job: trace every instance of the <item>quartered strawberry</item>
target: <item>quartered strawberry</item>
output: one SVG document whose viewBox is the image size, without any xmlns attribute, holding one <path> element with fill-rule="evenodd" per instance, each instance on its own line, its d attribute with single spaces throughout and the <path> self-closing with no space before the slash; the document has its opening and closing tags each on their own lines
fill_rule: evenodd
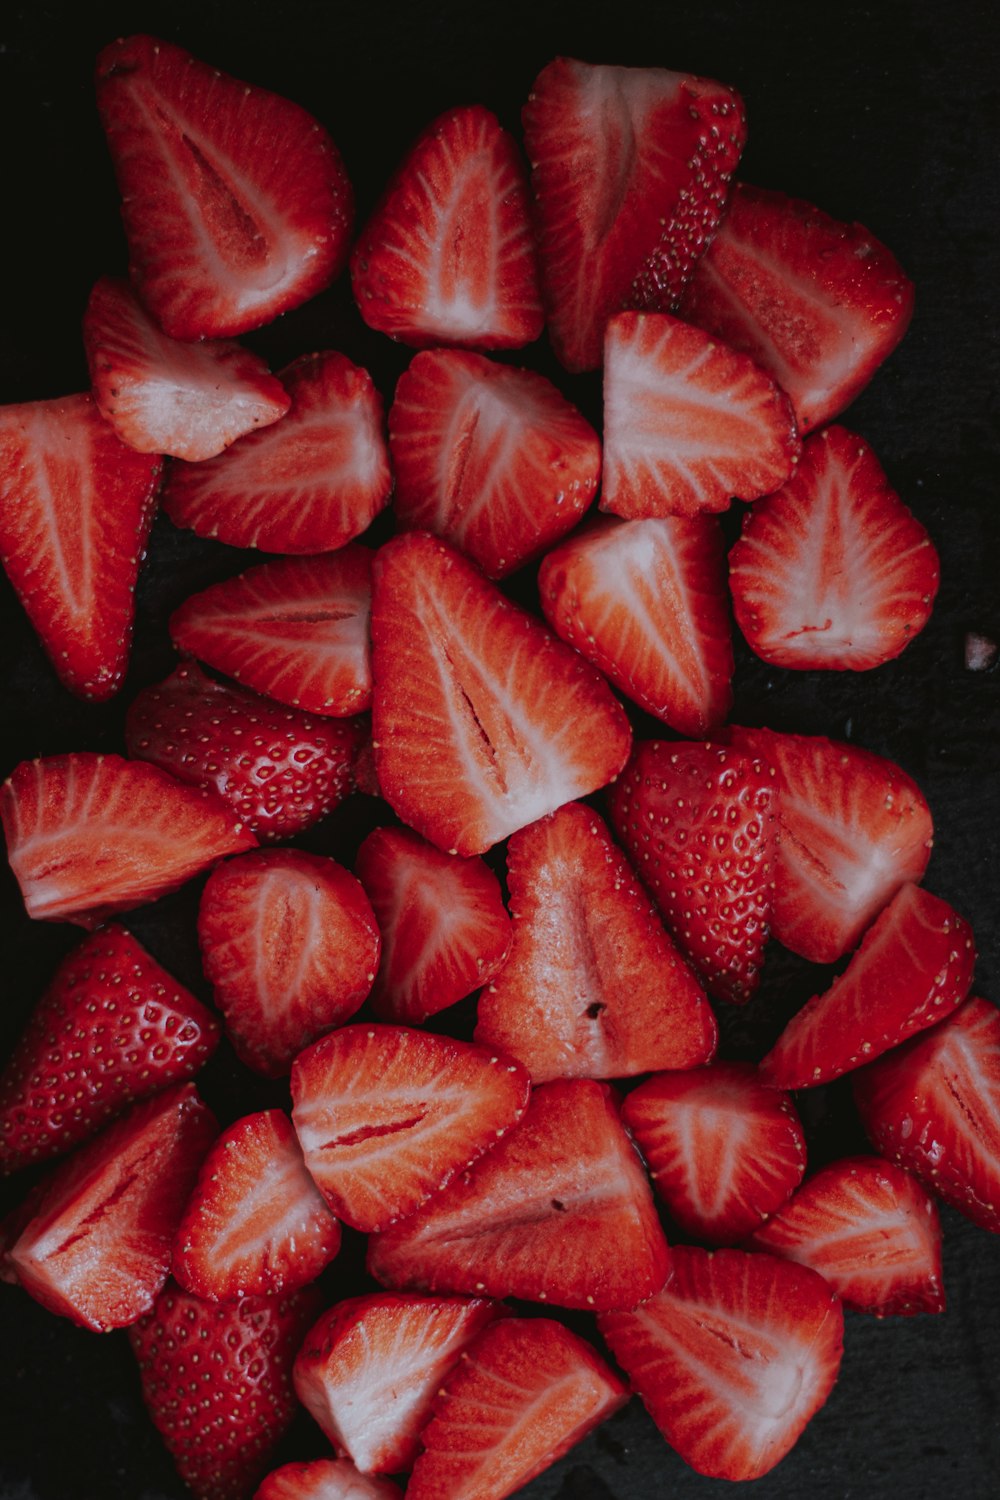
<svg viewBox="0 0 1000 1500">
<path fill-rule="evenodd" d="M 806 1167 L 806 1145 L 801 1123 L 788 1096 L 762 1084 L 753 1065 L 737 1062 L 718 1062 L 695 1071 L 659 1073 L 627 1095 L 621 1115 L 644 1155 L 657 1193 L 684 1234 L 714 1245 L 738 1244 L 786 1201 L 801 1181 Z"/>
<path fill-rule="evenodd" d="M 891 253 L 861 225 L 841 223 L 806 202 L 745 184 L 736 184 L 720 230 L 696 269 L 679 306 L 680 315 L 756 360 L 790 396 L 801 433 L 823 425 L 852 402 L 905 334 L 913 309 L 913 286 Z"/>
<path fill-rule="evenodd" d="M 571 371 L 599 366 L 607 318 L 625 307 L 652 307 L 666 312 L 680 294 L 695 264 L 714 234 L 747 134 L 741 98 L 726 85 L 666 70 L 598 66 L 559 57 L 537 76 L 523 114 L 526 148 L 531 162 L 542 285 L 550 337 L 559 359 Z"/>
<path fill-rule="evenodd" d="M 175 524 L 229 545 L 287 554 L 313 554 L 334 551 L 361 534 L 387 503 L 393 483 L 384 436 L 382 400 L 368 372 L 337 352 L 327 351 L 302 357 L 280 372 L 279 379 L 292 404 L 280 423 L 247 435 L 214 462 L 171 465 L 164 493 L 164 509 Z"/>
<path fill-rule="evenodd" d="M 425 533 L 413 533 L 390 541 L 376 556 L 373 578 L 372 636 L 374 688 L 372 714 L 376 771 L 383 795 L 402 819 L 443 850 L 466 855 L 481 853 L 511 833 L 569 801 L 593 791 L 614 777 L 627 759 L 631 736 L 626 716 L 597 672 L 524 611 L 512 604 L 451 546 Z"/>
<path fill-rule="evenodd" d="M 353 208 L 352 191 L 335 145 L 316 120 L 293 102 L 224 74 L 168 42 L 140 35 L 117 40 L 103 50 L 97 60 L 97 102 L 119 185 L 133 281 L 144 303 L 169 336 L 186 340 L 231 336 L 264 324 L 320 292 L 345 265 Z"/>
<path fill-rule="evenodd" d="M 733 648 L 725 583 L 725 554 L 721 530 L 713 517 L 667 517 L 627 522 L 603 520 L 552 550 L 542 562 L 538 577 L 541 604 L 548 621 L 559 636 L 582 653 L 629 698 L 683 735 L 702 736 L 723 723 L 732 703 Z"/>
<path fill-rule="evenodd" d="M 492 114 L 480 105 L 450 110 L 428 126 L 401 163 L 373 215 L 360 235 L 351 258 L 352 288 L 363 318 L 371 327 L 413 346 L 454 344 L 485 348 L 519 348 L 540 336 L 543 325 L 525 175 L 517 145 Z"/>
<path fill-rule="evenodd" d="M 0 1080 L 0 1172 L 8 1172 L 59 1156 L 80 1143 L 134 1101 L 194 1075 L 214 1052 L 220 1033 L 219 1021 L 191 994 L 166 972 L 129 932 L 113 924 L 89 936 L 62 961 L 14 1047 Z"/>
<path fill-rule="evenodd" d="M 136 581 L 155 511 L 162 462 L 154 455 L 138 454 L 121 442 L 87 394 L 0 408 L 0 560 L 62 684 L 78 696 L 103 701 L 118 691 L 125 674 L 131 642 Z"/>
<path fill-rule="evenodd" d="M 400 1500 L 402 1492 L 392 1481 L 364 1476 L 347 1460 L 318 1459 L 310 1462 L 287 1464 L 269 1474 L 255 1493 L 254 1500 Z"/>
<path fill-rule="evenodd" d="M 369 1245 L 369 1270 L 384 1285 L 518 1298 L 589 1310 L 633 1306 L 660 1288 L 669 1273 L 670 1255 L 639 1158 L 622 1126 L 610 1087 L 586 1079 L 547 1083 L 535 1090 L 523 1119 L 507 1137 L 409 1219 L 372 1238 Z"/>
<path fill-rule="evenodd" d="M 199 906 L 198 935 L 204 969 L 238 1055 L 249 1067 L 268 1076 L 286 1075 L 296 1054 L 328 1030 L 343 1023 L 358 1010 L 371 989 L 378 965 L 380 938 L 374 914 L 360 883 L 333 859 L 289 848 L 256 852 L 224 863 L 207 880 Z"/>
<path fill-rule="evenodd" d="M 835 1385 L 842 1355 L 843 1313 L 838 1297 L 815 1271 L 770 1256 L 727 1249 L 711 1252 L 691 1247 L 674 1247 L 674 1274 L 667 1287 L 635 1310 L 602 1314 L 598 1324 L 614 1355 L 668 1442 L 699 1474 L 732 1480 L 755 1479 L 770 1471 L 790 1450 Z"/>
<path fill-rule="evenodd" d="M 556 1078 L 618 1078 L 662 1068 L 688 1069 L 707 1062 L 714 1053 L 718 1029 L 704 993 L 671 942 L 639 881 L 594 811 L 573 802 L 511 837 L 507 858 L 513 934 L 511 957 L 480 997 L 475 1040 L 518 1059 L 538 1084 Z"/>
<path fill-rule="evenodd" d="M 396 477 L 394 509 L 402 529 L 426 529 L 451 541 L 493 578 L 504 576 L 572 529 L 596 494 L 601 462 L 601 444 L 593 428 L 547 379 L 533 371 L 511 367 L 471 352 L 436 350 L 418 354 L 398 383 L 389 416 L 390 445 Z"/>
</svg>

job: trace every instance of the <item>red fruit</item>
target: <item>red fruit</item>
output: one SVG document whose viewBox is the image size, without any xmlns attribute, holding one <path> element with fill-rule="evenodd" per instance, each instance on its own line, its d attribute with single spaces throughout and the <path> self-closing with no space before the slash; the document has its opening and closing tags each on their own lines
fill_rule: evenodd
<svg viewBox="0 0 1000 1500">
<path fill-rule="evenodd" d="M 384 439 L 382 400 L 367 371 L 351 363 L 343 354 L 328 351 L 299 358 L 279 374 L 292 406 L 280 423 L 246 436 L 215 461 L 198 465 L 172 464 L 164 492 L 164 507 L 174 524 L 230 545 L 280 553 L 309 554 L 334 551 L 362 533 L 388 501 L 393 483 Z"/>
<path fill-rule="evenodd" d="M 345 264 L 353 207 L 352 191 L 336 148 L 322 127 L 297 104 L 220 72 L 168 42 L 141 35 L 117 40 L 103 50 L 97 61 L 97 101 L 120 189 L 132 279 L 144 303 L 169 336 L 184 340 L 231 336 L 262 325 L 320 292 Z"/>
<path fill-rule="evenodd" d="M 487 348 L 517 348 L 539 337 L 543 324 L 528 206 L 527 186 L 518 147 L 490 112 L 478 105 L 450 110 L 428 126 L 399 166 L 381 202 L 358 239 L 351 260 L 353 291 L 364 320 L 373 328 L 414 346 L 456 344 Z"/>
<path fill-rule="evenodd" d="M 290 1463 L 270 1473 L 255 1494 L 254 1500 L 398 1500 L 402 1493 L 392 1481 L 364 1477 L 349 1461 L 320 1459 L 305 1463 Z"/>
</svg>

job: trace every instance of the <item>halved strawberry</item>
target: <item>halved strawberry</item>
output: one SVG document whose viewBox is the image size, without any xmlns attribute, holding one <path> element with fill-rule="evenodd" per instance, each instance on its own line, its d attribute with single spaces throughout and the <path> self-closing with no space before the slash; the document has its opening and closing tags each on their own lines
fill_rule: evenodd
<svg viewBox="0 0 1000 1500">
<path fill-rule="evenodd" d="M 480 998 L 475 1039 L 518 1059 L 538 1084 L 555 1078 L 617 1078 L 661 1068 L 688 1069 L 707 1062 L 716 1050 L 717 1024 L 700 987 L 667 936 L 649 898 L 598 816 L 584 805 L 572 803 L 512 836 L 508 846 L 508 885 L 513 923 L 513 947 L 508 961 Z"/>
<path fill-rule="evenodd" d="M 228 544 L 279 553 L 310 554 L 334 551 L 361 534 L 387 503 L 393 483 L 384 436 L 382 400 L 368 372 L 337 352 L 328 351 L 302 357 L 280 372 L 280 381 L 292 404 L 280 423 L 247 435 L 216 460 L 195 465 L 172 464 L 164 491 L 164 508 L 174 524 Z"/>
<path fill-rule="evenodd" d="M 388 1480 L 368 1477 L 362 1474 L 347 1460 L 318 1459 L 310 1462 L 287 1464 L 267 1476 L 255 1493 L 254 1500 L 400 1500 L 402 1493 L 397 1485 Z"/>
<path fill-rule="evenodd" d="M 479 105 L 450 110 L 428 126 L 400 164 L 382 200 L 359 237 L 351 258 L 352 287 L 362 316 L 371 327 L 414 346 L 457 344 L 485 348 L 521 347 L 540 336 L 543 325 L 525 175 L 517 145 L 489 111 Z"/>
<path fill-rule="evenodd" d="M 139 35 L 113 41 L 97 60 L 97 102 L 117 176 L 130 255 L 130 273 L 142 299 L 168 336 L 185 340 L 230 336 L 261 325 L 320 292 L 345 265 L 353 208 L 352 191 L 336 147 L 320 124 L 295 103 L 220 72 L 167 41 Z"/>
<path fill-rule="evenodd" d="M 604 520 L 564 542 L 545 557 L 538 578 L 542 609 L 555 632 L 593 663 L 629 698 L 682 734 L 700 737 L 724 722 L 732 702 L 733 651 L 725 579 L 725 547 L 719 525 L 712 517 L 664 517 L 630 522 Z"/>
<path fill-rule="evenodd" d="M 104 701 L 119 689 L 125 674 L 132 634 L 135 585 L 155 510 L 162 462 L 154 455 L 138 454 L 121 442 L 87 394 L 0 408 L 0 560 L 62 684 L 78 696 Z"/>
<path fill-rule="evenodd" d="M 626 716 L 597 672 L 529 615 L 512 604 L 451 546 L 423 532 L 395 538 L 376 555 L 373 577 L 372 630 L 374 689 L 372 713 L 376 771 L 383 795 L 402 819 L 443 850 L 466 855 L 481 853 L 511 833 L 569 801 L 593 791 L 616 775 L 626 760 L 631 736 Z"/>
</svg>

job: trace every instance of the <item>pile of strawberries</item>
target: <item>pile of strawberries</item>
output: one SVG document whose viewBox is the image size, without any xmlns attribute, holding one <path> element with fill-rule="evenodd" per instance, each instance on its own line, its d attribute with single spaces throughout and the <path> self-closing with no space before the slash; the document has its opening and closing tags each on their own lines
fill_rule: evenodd
<svg viewBox="0 0 1000 1500">
<path fill-rule="evenodd" d="M 922 885 L 934 830 L 926 799 L 903 769 L 855 745 L 732 724 L 732 616 L 759 657 L 779 667 L 866 671 L 897 656 L 927 621 L 938 585 L 937 553 L 860 436 L 832 424 L 906 332 L 913 288 L 891 254 L 863 228 L 733 179 L 746 135 L 743 103 L 728 86 L 664 71 L 553 61 L 537 78 L 523 117 L 530 181 L 517 143 L 484 107 L 458 107 L 426 127 L 353 243 L 352 189 L 333 141 L 303 110 L 149 37 L 130 37 L 98 58 L 97 99 L 121 189 L 130 279 L 97 282 L 83 321 L 92 392 L 0 409 L 0 557 L 66 689 L 101 702 L 122 686 L 137 578 L 155 507 L 195 534 L 275 556 L 187 599 L 169 622 L 182 665 L 129 705 L 123 755 L 77 752 L 21 763 L 0 791 L 8 855 L 30 915 L 88 931 L 53 977 L 0 1080 L 0 1170 L 54 1162 L 0 1228 L 0 1274 L 56 1313 L 97 1332 L 128 1327 L 148 1408 L 185 1480 L 202 1500 L 325 1500 L 406 1495 L 412 1500 L 498 1500 L 517 1491 L 636 1393 L 677 1453 L 705 1476 L 754 1479 L 778 1464 L 831 1391 L 841 1359 L 844 1305 L 883 1317 L 943 1310 L 937 1197 L 1000 1233 L 1000 1015 L 971 991 L 975 948 L 967 922 Z M 416 350 L 387 411 L 368 373 L 338 351 L 307 352 L 276 376 L 235 339 L 320 293 L 346 266 L 365 323 Z M 839 965 L 756 1064 L 719 1057 L 719 1014 L 753 1000 L 771 937 L 810 963 Z M 118 917 L 203 875 L 197 936 L 214 1012 L 154 961 Z M 807 1173 L 805 1137 L 792 1094 L 848 1076 L 873 1150 Z M 192 1081 L 225 1032 L 245 1068 L 290 1086 L 289 1104 L 218 1124 Z M 352 795 L 383 799 L 352 867 L 289 844 Z M 565 370 L 605 372 L 601 435 L 548 378 L 515 362 L 544 331 Z M 341 1252 L 343 1228 L 365 1236 L 372 1288 L 323 1308 L 316 1282 Z M 338 1457 L 267 1469 L 301 1401 Z M 727 560 L 718 514 L 751 501 Z M 448 1012 L 478 992 L 471 1041 Z"/>
</svg>

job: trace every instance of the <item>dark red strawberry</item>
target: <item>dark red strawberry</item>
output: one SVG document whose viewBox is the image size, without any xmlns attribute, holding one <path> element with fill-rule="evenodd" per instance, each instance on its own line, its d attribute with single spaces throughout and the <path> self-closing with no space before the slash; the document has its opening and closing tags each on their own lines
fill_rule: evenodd
<svg viewBox="0 0 1000 1500">
<path fill-rule="evenodd" d="M 364 1476 L 347 1460 L 318 1459 L 308 1462 L 287 1464 L 269 1474 L 255 1493 L 254 1500 L 399 1500 L 402 1494 L 397 1485 L 388 1480 Z"/>
</svg>

